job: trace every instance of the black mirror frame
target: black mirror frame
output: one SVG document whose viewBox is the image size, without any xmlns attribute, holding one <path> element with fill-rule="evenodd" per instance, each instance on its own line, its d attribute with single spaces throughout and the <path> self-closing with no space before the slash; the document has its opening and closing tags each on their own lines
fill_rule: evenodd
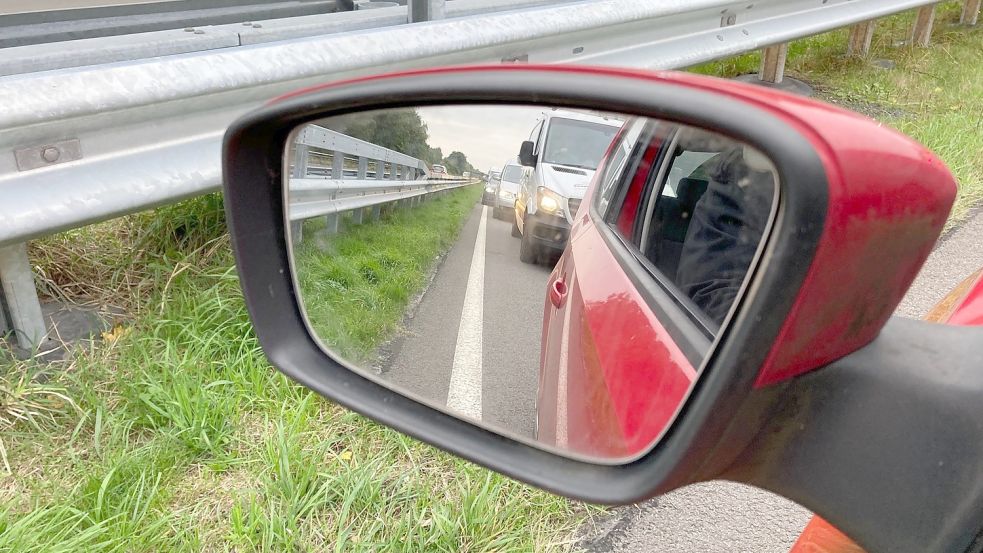
<svg viewBox="0 0 983 553">
<path fill-rule="evenodd" d="M 533 141 L 522 141 L 519 152 L 518 159 L 520 164 L 527 167 L 535 167 L 536 163 L 536 157 L 533 153 L 534 146 Z"/>
<path fill-rule="evenodd" d="M 258 339 L 271 362 L 283 373 L 325 397 L 395 429 L 511 477 L 566 496 L 597 503 L 634 503 L 693 482 L 722 478 L 754 484 L 790 498 L 819 513 L 869 550 L 958 551 L 983 542 L 979 513 L 983 512 L 983 425 L 979 425 L 979 405 L 983 404 L 983 351 L 979 346 L 980 330 L 892 319 L 873 342 L 815 372 L 756 389 L 756 377 L 799 293 L 818 246 L 826 218 L 829 186 L 823 164 L 810 143 L 794 128 L 752 103 L 731 95 L 661 78 L 659 74 L 586 67 L 502 65 L 439 69 L 347 81 L 290 94 L 237 120 L 226 132 L 223 163 L 227 213 L 243 291 Z M 597 464 L 566 457 L 505 437 L 399 394 L 330 357 L 308 333 L 291 276 L 283 206 L 282 153 L 289 134 L 298 125 L 333 115 L 380 108 L 477 103 L 539 105 L 618 112 L 698 126 L 747 143 L 772 158 L 780 177 L 779 205 L 763 252 L 686 401 L 662 439 L 641 457 L 621 465 Z M 926 370 L 942 361 L 947 370 Z M 944 471 L 937 470 L 940 457 L 947 460 Z"/>
<path fill-rule="evenodd" d="M 560 494 L 592 502 L 614 504 L 637 502 L 680 486 L 716 476 L 746 448 L 757 428 L 736 432 L 731 426 L 739 412 L 762 412 L 772 405 L 780 386 L 754 391 L 755 378 L 793 302 L 814 254 L 825 216 L 827 182 L 822 163 L 808 141 L 778 118 L 744 101 L 652 78 L 603 70 L 587 76 L 581 68 L 494 67 L 457 69 L 352 81 L 287 97 L 244 116 L 228 129 L 224 147 L 226 205 L 242 284 L 258 338 L 271 362 L 288 376 L 328 398 L 388 426 L 504 474 Z M 601 465 L 564 457 L 500 435 L 403 396 L 349 368 L 324 352 L 307 332 L 291 278 L 283 213 L 282 151 L 289 134 L 296 127 L 315 119 L 373 109 L 457 103 L 542 105 L 607 111 L 663 119 L 705 128 L 748 143 L 773 158 L 783 184 L 774 228 L 733 320 L 724 329 L 685 405 L 660 442 L 638 459 L 622 465 Z M 796 186 L 785 186 L 793 173 Z"/>
</svg>

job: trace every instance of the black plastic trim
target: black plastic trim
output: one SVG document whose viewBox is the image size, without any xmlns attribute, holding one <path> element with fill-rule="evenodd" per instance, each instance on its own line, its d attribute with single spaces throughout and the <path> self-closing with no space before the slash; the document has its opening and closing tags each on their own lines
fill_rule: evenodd
<svg viewBox="0 0 983 553">
<path fill-rule="evenodd" d="M 892 317 L 874 342 L 818 371 L 813 371 L 768 390 L 777 401 L 759 426 L 755 441 L 723 476 L 767 488 L 810 507 L 871 552 L 966 552 L 983 527 L 983 369 L 983 328 L 958 327 Z"/>
</svg>

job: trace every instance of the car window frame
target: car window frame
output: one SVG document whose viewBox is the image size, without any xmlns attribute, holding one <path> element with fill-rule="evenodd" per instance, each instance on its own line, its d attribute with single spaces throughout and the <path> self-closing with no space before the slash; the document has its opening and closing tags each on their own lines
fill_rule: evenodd
<svg viewBox="0 0 983 553">
<path fill-rule="evenodd" d="M 638 136 L 634 140 L 636 145 L 643 137 L 644 127 L 650 123 L 643 118 L 633 118 L 624 124 L 616 137 L 613 146 L 609 151 L 610 159 L 603 159 L 604 166 L 598 181 L 600 188 L 595 196 L 594 203 L 598 204 L 598 210 L 603 209 L 602 213 L 606 221 L 607 214 L 611 212 L 613 204 L 620 205 L 624 200 L 624 194 L 619 186 L 624 174 L 624 169 L 631 160 L 637 150 L 633 144 L 631 151 L 622 158 L 617 157 L 624 151 L 624 143 L 629 139 L 635 124 L 641 124 L 643 129 L 639 130 Z M 619 163 L 615 166 L 610 163 L 617 159 Z M 609 197 L 608 192 L 613 192 Z"/>
<path fill-rule="evenodd" d="M 532 129 L 528 138 L 533 144 L 533 155 L 538 156 L 540 152 L 540 146 L 542 142 L 541 138 L 542 130 L 545 124 L 546 120 L 545 118 L 540 118 Z"/>
<path fill-rule="evenodd" d="M 703 315 L 704 322 L 694 311 L 700 312 L 699 308 L 665 275 L 655 267 L 631 241 L 631 237 L 625 237 L 617 228 L 616 216 L 620 213 L 631 179 L 637 170 L 647 148 L 657 136 L 655 130 L 662 121 L 652 119 L 644 123 L 647 128 L 643 128 L 612 185 L 616 192 L 607 205 L 605 213 L 600 212 L 601 194 L 595 195 L 589 206 L 589 212 L 595 227 L 624 272 L 660 323 L 693 366 L 700 367 L 708 354 L 719 330 L 706 327 L 707 316 Z M 670 140 L 665 140 L 649 175 L 658 174 L 665 163 L 666 154 Z M 606 180 L 609 171 L 618 171 L 617 167 L 607 167 L 605 159 L 604 176 Z M 621 148 L 626 136 L 622 136 L 616 147 Z M 638 209 L 643 210 L 645 203 L 640 202 Z M 633 224 L 633 232 L 637 222 L 638 213 Z"/>
<path fill-rule="evenodd" d="M 646 235 L 657 204 L 667 183 L 672 164 L 676 157 L 674 153 L 679 147 L 679 135 L 682 125 L 675 124 L 672 135 L 665 143 L 656 163 L 647 180 L 639 210 L 645 213 L 641 215 L 643 224 L 641 228 L 636 225 L 633 229 L 633 235 L 630 246 L 640 263 L 661 286 L 675 298 L 680 306 L 711 340 L 720 332 L 721 326 L 714 321 L 679 288 L 674 278 L 661 270 L 645 253 L 646 249 L 642 242 Z"/>
</svg>

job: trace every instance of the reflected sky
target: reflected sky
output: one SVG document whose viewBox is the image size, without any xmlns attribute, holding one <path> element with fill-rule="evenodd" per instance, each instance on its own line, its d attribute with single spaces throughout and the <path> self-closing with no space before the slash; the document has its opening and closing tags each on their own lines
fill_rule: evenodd
<svg viewBox="0 0 983 553">
<path fill-rule="evenodd" d="M 492 168 L 500 170 L 507 160 L 513 160 L 517 155 L 522 141 L 527 140 L 540 115 L 550 108 L 514 106 L 439 106 L 417 108 L 418 113 L 428 127 L 430 146 L 441 148 L 445 157 L 455 150 L 463 152 L 471 164 L 483 173 Z"/>
</svg>

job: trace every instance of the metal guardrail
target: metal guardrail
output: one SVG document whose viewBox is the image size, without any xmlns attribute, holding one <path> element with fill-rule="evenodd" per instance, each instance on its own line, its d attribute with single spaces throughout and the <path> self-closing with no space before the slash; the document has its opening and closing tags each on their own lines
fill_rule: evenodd
<svg viewBox="0 0 983 553">
<path fill-rule="evenodd" d="M 231 23 L 239 26 L 242 22 L 323 14 L 347 9 L 335 0 L 211 0 L 204 2 L 197 0 L 124 0 L 6 0 L 0 4 L 0 48 L 140 33 L 163 30 L 182 29 L 189 26 L 216 25 Z"/>
<path fill-rule="evenodd" d="M 752 3 L 715 0 L 604 0 L 518 10 L 391 27 L 383 31 L 362 31 L 155 58 L 147 60 L 0 78 L 0 150 L 22 154 L 0 156 L 0 246 L 217 190 L 221 181 L 220 146 L 225 127 L 236 117 L 273 96 L 298 87 L 397 67 L 401 68 L 521 59 L 531 62 L 577 62 L 665 68 L 685 66 L 813 34 L 929 3 L 925 0 L 763 0 Z M 504 3 L 492 0 L 455 0 L 451 5 L 487 6 Z M 396 10 L 405 18 L 405 6 L 365 11 L 374 14 Z M 56 143 L 75 140 L 62 148 Z"/>
<path fill-rule="evenodd" d="M 354 213 L 358 210 L 411 199 L 474 184 L 479 181 L 470 179 L 432 179 L 409 181 L 339 180 L 308 178 L 310 179 L 292 179 L 290 185 L 289 217 L 291 221 L 301 221 L 320 216 L 328 216 L 328 229 L 332 232 L 337 230 L 337 219 L 332 216 L 347 212 L 353 212 L 358 223 L 362 223 L 361 214 Z M 378 210 L 373 216 L 378 219 Z M 292 230 L 297 234 L 297 226 Z"/>
<path fill-rule="evenodd" d="M 431 176 L 425 161 L 315 125 L 307 125 L 295 135 L 289 156 L 291 176 L 288 183 L 288 215 L 292 225 L 293 238 L 299 241 L 302 231 L 301 221 L 321 216 L 326 217 L 326 231 L 332 233 L 338 230 L 338 215 L 350 211 L 358 224 L 364 221 L 362 210 L 372 207 L 372 219 L 378 219 L 381 206 L 389 203 L 420 200 L 426 195 L 476 183 L 476 180 L 457 178 L 438 178 Z"/>
<path fill-rule="evenodd" d="M 0 275 L 12 323 L 29 342 L 43 335 L 36 295 L 15 292 L 33 288 L 23 248 L 26 240 L 217 190 L 221 183 L 220 146 L 225 127 L 235 118 L 277 94 L 316 83 L 394 69 L 483 62 L 584 63 L 653 68 L 677 68 L 753 50 L 934 3 L 930 0 L 607 0 L 556 3 L 516 0 L 456 0 L 447 2 L 443 20 L 408 24 L 408 6 L 273 20 L 260 25 L 159 32 L 194 36 L 175 52 L 162 47 L 169 40 L 146 43 L 134 35 L 121 36 L 108 57 L 84 40 L 61 43 L 79 62 L 96 65 L 45 71 L 64 50 L 36 56 L 30 72 L 0 78 L 0 151 L 0 189 Z M 20 50 L 8 47 L 0 58 L 10 60 Z M 202 51 L 193 40 L 213 41 Z"/>
</svg>

